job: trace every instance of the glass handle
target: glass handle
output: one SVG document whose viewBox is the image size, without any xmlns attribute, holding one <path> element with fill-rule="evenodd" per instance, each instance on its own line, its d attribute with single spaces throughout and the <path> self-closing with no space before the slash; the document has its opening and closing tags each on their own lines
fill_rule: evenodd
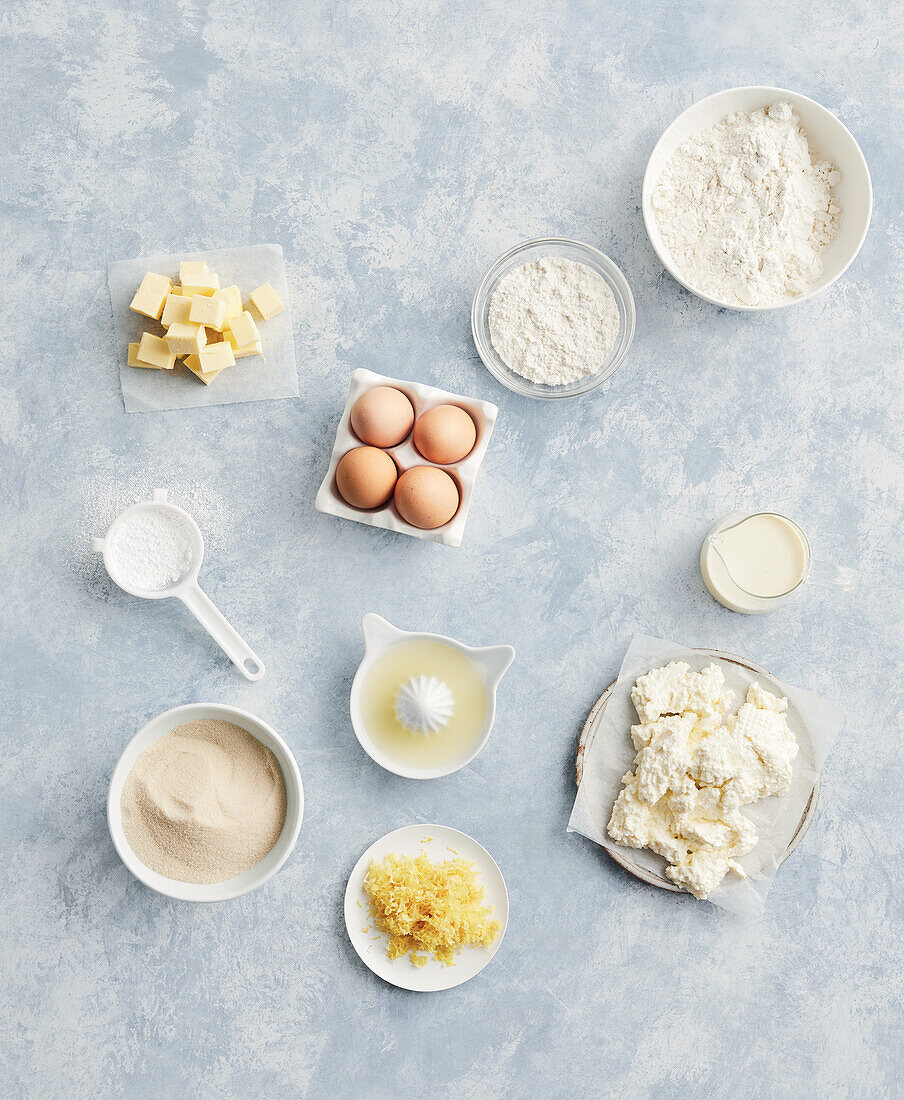
<svg viewBox="0 0 904 1100">
<path fill-rule="evenodd" d="M 845 567 L 838 567 L 824 562 L 813 560 L 811 570 L 807 579 L 808 583 L 821 587 L 838 591 L 851 591 L 856 585 L 858 577 L 856 570 Z"/>
</svg>

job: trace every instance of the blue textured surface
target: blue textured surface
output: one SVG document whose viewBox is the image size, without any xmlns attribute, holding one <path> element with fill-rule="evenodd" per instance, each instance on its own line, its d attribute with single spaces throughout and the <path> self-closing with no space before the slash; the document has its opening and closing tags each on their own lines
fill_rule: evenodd
<svg viewBox="0 0 904 1100">
<path fill-rule="evenodd" d="M 6 1004 L 0 1018 L 0 1092 L 5 1096 L 425 1096 L 705 1096 L 900 1096 L 904 909 L 900 833 L 904 464 L 902 453 L 902 10 L 874 0 L 802 5 L 682 3 L 394 4 L 46 3 L 19 6 L 3 23 L 4 166 L 0 179 L 5 368 L 0 385 L 4 575 L 5 750 L 1 765 L 0 957 Z M 843 702 L 849 717 L 826 769 L 820 810 L 804 844 L 779 873 L 763 920 L 749 923 L 632 881 L 592 845 L 567 834 L 576 733 L 636 630 L 747 655 L 782 678 Z M 835 110 L 863 145 L 877 193 L 873 227 L 844 281 L 809 303 L 765 317 L 720 312 L 685 294 L 660 268 L 644 235 L 638 202 L 644 161 L 663 126 L 701 95 L 740 83 L 775 83 L 805 92 Z M 262 715 L 290 740 L 305 778 L 308 811 L 296 854 L 266 889 L 209 909 L 167 902 L 136 883 L 117 859 L 104 826 L 106 783 L 125 741 L 154 713 L 199 698 L 235 703 Z M 286 254 L 303 399 L 130 417 L 121 410 L 106 262 L 151 251 L 232 246 L 278 240 Z M 355 365 L 428 382 L 498 402 L 501 413 L 460 551 L 317 515 L 311 506 Z M 512 903 L 507 939 L 490 968 L 453 993 L 418 997 L 385 986 L 360 964 L 343 934 L 340 898 L 358 854 L 386 830 L 432 820 L 465 830 L 490 849 L 506 876 Z M 468 325 L 469 298 L 491 259 L 516 241 L 553 232 L 601 246 L 625 271 L 637 300 L 638 332 L 629 360 L 603 389 L 573 404 L 531 404 L 496 386 L 474 356 Z M 471 768 L 423 785 L 384 774 L 357 747 L 346 716 L 349 684 L 362 650 L 358 621 L 365 611 L 476 643 L 511 642 L 519 653 L 502 686 L 495 735 Z M 85 521 L 153 484 L 189 484 L 210 546 L 202 581 L 269 666 L 261 684 L 244 684 L 176 605 L 139 603 L 112 589 L 84 560 Z M 703 591 L 694 559 L 712 520 L 746 504 L 780 507 L 804 524 L 819 556 L 861 565 L 861 587 L 847 598 L 812 588 L 778 614 L 752 619 L 721 610 Z"/>
</svg>

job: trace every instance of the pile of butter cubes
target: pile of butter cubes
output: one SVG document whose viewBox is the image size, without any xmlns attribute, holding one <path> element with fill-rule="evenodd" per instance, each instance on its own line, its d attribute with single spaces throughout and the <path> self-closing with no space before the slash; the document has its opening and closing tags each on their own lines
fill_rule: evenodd
<svg viewBox="0 0 904 1100">
<path fill-rule="evenodd" d="M 189 370 L 207 385 L 238 359 L 262 354 L 261 338 L 252 308 L 264 322 L 282 312 L 284 307 L 269 281 L 250 293 L 247 309 L 237 285 L 221 288 L 218 275 L 209 271 L 206 261 L 180 263 L 180 285 L 175 285 L 168 277 L 151 272 L 145 275 L 131 303 L 131 310 L 161 323 L 165 331 L 163 336 L 144 331 L 139 343 L 129 343 L 128 366 L 172 371 L 180 358 Z"/>
</svg>

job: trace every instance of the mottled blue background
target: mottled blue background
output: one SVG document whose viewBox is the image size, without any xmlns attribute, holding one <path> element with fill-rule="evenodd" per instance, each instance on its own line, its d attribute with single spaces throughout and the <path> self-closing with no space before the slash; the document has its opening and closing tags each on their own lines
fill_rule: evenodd
<svg viewBox="0 0 904 1100">
<path fill-rule="evenodd" d="M 904 1067 L 901 829 L 904 458 L 902 454 L 902 7 L 876 0 L 804 4 L 618 3 L 145 3 L 41 1 L 8 9 L 1 25 L 4 104 L 0 417 L 3 504 L 5 731 L 2 776 L 0 1094 L 31 1097 L 514 1096 L 897 1096 Z M 745 654 L 786 680 L 843 702 L 849 717 L 826 769 L 820 810 L 805 843 L 779 873 L 763 920 L 750 923 L 633 881 L 587 841 L 567 834 L 576 733 L 635 630 Z M 697 97 L 743 82 L 785 85 L 826 103 L 860 140 L 873 174 L 877 208 L 864 249 L 841 283 L 795 309 L 759 316 L 720 312 L 683 292 L 659 267 L 643 231 L 638 202 L 643 165 L 661 129 Z M 154 713 L 191 700 L 219 700 L 252 709 L 284 733 L 297 754 L 309 798 L 299 846 L 284 870 L 261 892 L 212 909 L 174 903 L 145 890 L 120 864 L 105 829 L 107 779 L 126 741 Z M 109 260 L 146 253 L 270 242 L 286 249 L 302 399 L 127 417 L 122 410 L 105 269 Z M 501 412 L 460 551 L 340 521 L 312 510 L 351 370 L 361 365 L 498 402 Z M 455 992 L 422 997 L 384 986 L 352 954 L 340 917 L 345 879 L 363 848 L 389 829 L 432 820 L 469 831 L 499 860 L 512 896 L 508 936 L 492 966 Z M 628 361 L 603 389 L 574 403 L 534 404 L 499 388 L 477 360 L 469 334 L 469 300 L 485 268 L 503 248 L 541 233 L 572 236 L 599 246 L 621 265 L 637 297 L 637 336 Z M 346 713 L 350 681 L 362 651 L 358 620 L 371 609 L 406 627 L 517 647 L 490 744 L 469 769 L 421 784 L 385 774 L 358 749 Z M 156 482 L 195 509 L 210 542 L 202 580 L 269 667 L 261 684 L 245 684 L 177 605 L 140 603 L 115 590 L 86 560 L 84 538 Z M 861 587 L 848 597 L 811 588 L 774 616 L 746 618 L 721 609 L 704 593 L 695 562 L 700 540 L 714 518 L 743 505 L 783 508 L 805 526 L 820 557 L 861 566 Z"/>
</svg>

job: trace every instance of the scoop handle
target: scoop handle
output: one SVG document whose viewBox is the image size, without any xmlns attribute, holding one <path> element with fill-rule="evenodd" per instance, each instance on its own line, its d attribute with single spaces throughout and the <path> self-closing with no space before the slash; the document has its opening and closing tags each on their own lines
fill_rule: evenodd
<svg viewBox="0 0 904 1100">
<path fill-rule="evenodd" d="M 265 669 L 263 664 L 247 644 L 196 583 L 182 592 L 178 592 L 178 596 L 199 622 L 233 662 L 247 679 L 255 681 L 263 677 Z"/>
</svg>

